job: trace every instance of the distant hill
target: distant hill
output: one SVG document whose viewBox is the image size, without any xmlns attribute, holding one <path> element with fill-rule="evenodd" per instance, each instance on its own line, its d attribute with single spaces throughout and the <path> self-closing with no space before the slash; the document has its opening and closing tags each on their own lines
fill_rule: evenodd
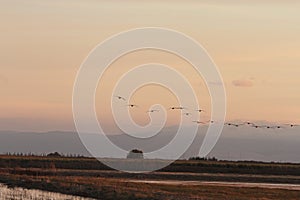
<svg viewBox="0 0 300 200">
<path fill-rule="evenodd" d="M 300 162 L 300 128 L 276 130 L 262 130 L 246 127 L 235 128 L 233 127 L 224 127 L 223 133 L 217 144 L 209 156 L 227 160 L 250 160 L 265 161 Z M 0 131 L 0 153 L 13 152 L 47 154 L 53 152 L 57 152 L 65 154 L 77 154 L 87 156 L 91 156 L 82 144 L 79 137 L 76 132 L 50 131 L 52 132 L 26 132 L 4 131 Z M 176 127 L 170 127 L 163 130 L 158 136 L 142 141 L 124 134 L 118 135 L 110 135 L 109 138 L 115 143 L 129 151 L 136 148 L 144 151 L 142 152 L 152 151 L 163 146 L 172 139 L 177 129 Z M 183 156 L 185 158 L 196 156 L 202 141 L 206 128 L 201 126 L 194 143 Z M 104 137 L 96 133 L 94 137 Z"/>
</svg>

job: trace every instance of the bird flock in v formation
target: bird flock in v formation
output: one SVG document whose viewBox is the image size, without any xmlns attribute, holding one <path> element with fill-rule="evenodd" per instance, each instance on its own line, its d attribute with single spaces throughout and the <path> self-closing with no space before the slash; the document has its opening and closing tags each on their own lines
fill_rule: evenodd
<svg viewBox="0 0 300 200">
<path fill-rule="evenodd" d="M 283 124 L 270 125 L 266 124 L 258 124 L 251 122 L 248 121 L 244 122 L 236 123 L 232 122 L 228 122 L 224 123 L 224 125 L 234 127 L 248 126 L 249 127 L 265 129 L 277 129 L 288 128 L 292 128 L 300 126 L 300 124 L 295 124 L 291 123 Z M 173 106 L 168 108 L 170 109 L 168 110 L 179 110 L 183 111 L 182 115 L 188 116 L 192 116 L 192 113 L 187 111 L 190 110 L 186 107 L 180 106 Z M 218 123 L 215 121 L 210 120 L 204 121 L 195 120 L 191 121 L 200 125 L 206 125 L 212 123 Z M 122 97 L 123 96 L 116 95 L 114 97 L 125 102 L 127 101 L 126 98 Z M 138 108 L 139 106 L 135 104 L 126 104 L 125 106 L 132 108 Z M 151 110 L 147 110 L 146 113 L 149 113 L 160 112 L 160 110 L 154 109 L 149 109 Z M 206 111 L 202 109 L 196 109 L 193 111 L 197 112 L 201 113 Z"/>
</svg>

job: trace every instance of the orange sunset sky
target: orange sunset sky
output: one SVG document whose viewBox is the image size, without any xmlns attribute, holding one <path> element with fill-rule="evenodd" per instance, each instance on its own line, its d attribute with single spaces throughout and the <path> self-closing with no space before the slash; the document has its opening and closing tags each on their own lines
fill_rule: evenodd
<svg viewBox="0 0 300 200">
<path fill-rule="evenodd" d="M 54 130 L 74 130 L 72 115 L 72 91 L 77 72 L 82 62 L 93 48 L 108 37 L 129 29 L 152 26 L 173 29 L 188 35 L 203 45 L 219 68 L 225 84 L 227 99 L 227 120 L 264 120 L 272 122 L 284 122 L 300 123 L 300 2 L 290 0 L 286 1 L 257 0 L 251 1 L 208 1 L 131 1 L 62 0 L 58 1 L 48 0 L 0 0 L 0 129 L 5 130 L 41 131 Z M 119 77 L 134 66 L 151 62 L 168 64 L 185 75 L 197 92 L 197 96 L 201 106 L 208 111 L 203 117 L 209 117 L 210 99 L 206 86 L 201 77 L 196 75 L 190 65 L 179 58 L 168 53 L 151 50 L 145 50 L 126 55 L 115 62 L 100 81 L 96 97 L 99 119 L 109 125 L 113 124 L 109 106 L 112 89 Z M 152 104 L 159 103 L 167 107 L 176 104 L 176 100 L 169 91 L 163 88 L 151 85 L 140 89 L 134 95 L 131 101 L 141 105 L 147 110 Z M 137 123 L 146 124 L 149 119 L 145 112 L 140 110 L 132 114 Z M 176 116 L 170 116 L 169 125 L 176 123 Z"/>
</svg>

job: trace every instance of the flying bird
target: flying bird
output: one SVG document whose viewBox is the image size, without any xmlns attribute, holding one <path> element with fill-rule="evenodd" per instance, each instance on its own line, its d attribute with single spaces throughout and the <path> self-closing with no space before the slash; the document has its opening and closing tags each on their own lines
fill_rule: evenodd
<svg viewBox="0 0 300 200">
<path fill-rule="evenodd" d="M 161 110 L 157 110 L 153 109 L 152 110 L 148 110 L 147 113 L 159 112 Z"/>
<path fill-rule="evenodd" d="M 225 125 L 238 127 L 239 125 L 238 124 L 230 123 L 225 123 Z"/>
<path fill-rule="evenodd" d="M 242 125 L 240 124 L 231 124 L 231 126 L 233 126 L 238 127 Z"/>
<path fill-rule="evenodd" d="M 125 106 L 133 108 L 136 107 L 137 109 L 138 105 L 133 104 L 129 104 Z"/>
<path fill-rule="evenodd" d="M 256 125 L 254 123 L 250 122 L 246 121 L 248 122 L 244 122 L 243 125 Z"/>
<path fill-rule="evenodd" d="M 253 124 L 252 127 L 257 128 L 265 128 L 267 126 L 263 125 L 257 125 Z"/>
<path fill-rule="evenodd" d="M 182 110 L 187 109 L 187 108 L 179 106 L 180 107 L 170 107 L 169 110 Z"/>
<path fill-rule="evenodd" d="M 211 120 L 202 122 L 200 121 L 195 121 L 197 120 L 193 121 L 192 122 L 200 124 L 203 124 L 214 123 L 214 121 L 209 121 Z"/>
<path fill-rule="evenodd" d="M 279 126 L 265 126 L 265 128 L 270 129 L 279 129 L 283 127 Z"/>
<path fill-rule="evenodd" d="M 238 123 L 240 124 L 234 123 L 225 123 L 225 125 L 238 127 L 241 126 L 245 125 L 247 123 Z"/>
<path fill-rule="evenodd" d="M 190 116 L 193 114 L 186 112 L 188 113 L 183 113 L 183 115 Z"/>
<path fill-rule="evenodd" d="M 205 112 L 205 110 L 201 109 L 196 109 L 198 110 L 194 110 L 200 113 L 203 112 Z"/>
<path fill-rule="evenodd" d="M 120 100 L 126 101 L 126 99 L 124 97 L 116 95 L 115 97 Z"/>
<path fill-rule="evenodd" d="M 295 127 L 300 126 L 300 125 L 296 124 L 283 124 L 292 128 Z"/>
<path fill-rule="evenodd" d="M 206 124 L 206 122 L 196 121 L 191 121 L 198 124 Z"/>
</svg>

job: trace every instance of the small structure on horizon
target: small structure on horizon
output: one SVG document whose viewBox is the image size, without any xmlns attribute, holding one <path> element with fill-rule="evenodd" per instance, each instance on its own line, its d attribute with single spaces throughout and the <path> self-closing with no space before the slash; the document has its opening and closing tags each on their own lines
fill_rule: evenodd
<svg viewBox="0 0 300 200">
<path fill-rule="evenodd" d="M 57 152 L 55 152 L 47 154 L 47 157 L 62 157 L 62 155 Z"/>
<path fill-rule="evenodd" d="M 130 151 L 127 156 L 127 159 L 144 159 L 143 152 L 143 151 L 136 149 L 134 149 Z"/>
</svg>

